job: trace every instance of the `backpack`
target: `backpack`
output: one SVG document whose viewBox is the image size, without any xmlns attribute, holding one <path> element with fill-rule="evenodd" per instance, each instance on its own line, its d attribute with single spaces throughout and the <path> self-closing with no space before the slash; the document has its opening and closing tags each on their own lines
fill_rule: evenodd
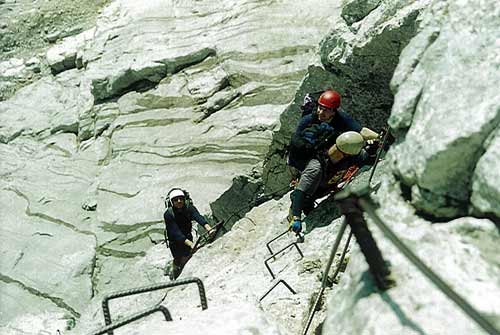
<svg viewBox="0 0 500 335">
<path fill-rule="evenodd" d="M 339 134 L 336 130 L 327 123 L 324 122 L 320 124 L 315 124 L 305 129 L 299 134 L 293 134 L 289 147 L 289 164 L 301 171 L 305 168 L 305 164 L 311 159 L 321 154 L 322 150 L 329 147 L 335 143 L 335 140 Z"/>
<path fill-rule="evenodd" d="M 302 117 L 305 117 L 304 116 L 312 113 L 316 110 L 317 106 L 317 102 L 322 93 L 326 91 L 323 90 L 321 91 L 320 91 L 309 93 L 306 94 L 303 100 L 303 104 L 299 107 L 302 111 Z"/>
</svg>

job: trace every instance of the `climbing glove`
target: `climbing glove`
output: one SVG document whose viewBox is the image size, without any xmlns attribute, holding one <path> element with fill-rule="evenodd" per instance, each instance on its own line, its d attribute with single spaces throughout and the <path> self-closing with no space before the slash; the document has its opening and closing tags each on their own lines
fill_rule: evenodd
<svg viewBox="0 0 500 335">
<path fill-rule="evenodd" d="M 292 223 L 290 227 L 291 230 L 296 233 L 300 233 L 302 229 L 302 223 L 300 219 L 295 219 Z"/>
</svg>

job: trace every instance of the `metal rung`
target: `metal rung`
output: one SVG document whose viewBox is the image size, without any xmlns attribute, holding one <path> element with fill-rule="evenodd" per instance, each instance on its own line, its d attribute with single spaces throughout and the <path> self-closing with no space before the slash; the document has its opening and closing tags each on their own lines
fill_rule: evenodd
<svg viewBox="0 0 500 335">
<path fill-rule="evenodd" d="M 291 243 L 272 255 L 264 261 L 264 263 L 271 275 L 274 280 L 275 278 L 275 276 L 270 267 L 268 263 L 268 261 L 272 259 L 279 254 L 280 254 L 290 247 L 293 246 L 295 246 L 301 257 L 302 258 L 304 257 L 302 252 L 297 244 L 297 242 L 293 242 Z"/>
<path fill-rule="evenodd" d="M 94 331 L 91 335 L 101 335 L 109 332 L 113 330 L 140 319 L 156 312 L 162 312 L 164 316 L 166 321 L 172 321 L 171 315 L 168 309 L 163 306 L 159 305 L 123 319 Z"/>
<path fill-rule="evenodd" d="M 104 297 L 102 304 L 103 311 L 105 323 L 108 326 L 112 324 L 111 320 L 111 316 L 109 308 L 109 301 L 113 299 L 144 293 L 166 288 L 171 287 L 180 286 L 192 283 L 196 283 L 198 287 L 201 303 L 202 309 L 204 310 L 208 308 L 205 292 L 204 286 L 202 282 L 199 278 L 192 277 L 179 280 L 172 281 L 165 283 L 131 289 L 112 293 Z M 113 335 L 112 327 L 111 329 L 107 331 L 109 335 Z"/>
<path fill-rule="evenodd" d="M 281 283 L 291 292 L 295 295 L 296 293 L 286 281 L 282 279 L 280 279 L 259 299 L 259 302 L 263 300 L 277 285 Z"/>
<path fill-rule="evenodd" d="M 281 233 L 272 239 L 268 242 L 266 244 L 267 249 L 269 250 L 271 255 L 274 253 L 271 248 L 270 245 L 270 244 L 284 235 L 288 233 L 289 230 L 284 231 L 286 232 Z"/>
</svg>

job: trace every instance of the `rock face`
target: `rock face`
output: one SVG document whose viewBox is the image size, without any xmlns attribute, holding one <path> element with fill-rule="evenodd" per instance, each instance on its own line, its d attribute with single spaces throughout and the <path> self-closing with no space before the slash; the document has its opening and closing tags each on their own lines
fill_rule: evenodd
<svg viewBox="0 0 500 335">
<path fill-rule="evenodd" d="M 198 209 L 210 219 L 210 209 L 212 205 L 215 220 L 241 208 L 223 197 L 217 202 L 213 202 L 226 192 L 231 193 L 238 180 L 242 180 L 241 202 L 249 203 L 259 188 L 262 163 L 280 114 L 295 92 L 319 43 L 329 26 L 328 17 L 334 6 L 328 1 L 314 2 L 318 11 L 311 11 L 309 3 L 265 3 L 249 1 L 237 5 L 231 0 L 215 3 L 150 1 L 146 3 L 122 0 L 113 2 L 104 9 L 93 29 L 71 37 L 57 36 L 62 40 L 45 54 L 53 73 L 19 91 L 10 99 L 0 102 L 0 128 L 2 221 L 7 230 L 2 232 L 0 278 L 2 296 L 12 297 L 0 306 L 2 334 L 70 329 L 83 318 L 85 306 L 99 304 L 104 294 L 136 285 L 146 285 L 164 280 L 163 265 L 169 252 L 164 245 L 158 245 L 162 266 L 144 266 L 148 250 L 163 237 L 163 197 L 171 187 L 180 186 L 189 190 Z M 262 320 L 255 311 L 248 314 L 247 319 Z M 249 207 L 235 217 L 242 217 Z"/>
<path fill-rule="evenodd" d="M 472 179 L 472 188 L 471 203 L 475 211 L 480 215 L 486 215 L 497 221 L 500 216 L 500 199 L 499 170 L 497 167 L 498 161 L 498 157 L 500 157 L 500 134 L 498 128 L 489 141 L 485 141 L 485 152 L 478 161 Z"/>
<path fill-rule="evenodd" d="M 411 200 L 417 208 L 433 216 L 447 218 L 464 215 L 470 212 L 498 215 L 498 196 L 486 201 L 483 196 L 499 194 L 498 183 L 490 179 L 498 168 L 491 170 L 485 166 L 493 166 L 491 160 L 497 147 L 494 134 L 500 123 L 500 98 L 496 92 L 500 79 L 498 75 L 499 53 L 497 37 L 500 31 L 498 24 L 499 14 L 495 1 L 484 1 L 473 5 L 465 5 L 461 3 L 436 1 L 429 10 L 420 33 L 405 50 L 392 82 L 392 87 L 395 93 L 395 102 L 389 122 L 392 129 L 399 136 L 400 142 L 393 150 L 394 171 L 411 190 Z M 485 185 L 484 190 L 479 190 L 479 185 Z"/>
<path fill-rule="evenodd" d="M 123 334 L 300 334 L 303 330 L 341 221 L 333 198 L 324 199 L 304 221 L 305 242 L 295 248 L 296 236 L 286 233 L 272 244 L 274 252 L 288 246 L 274 260 L 265 244 L 288 229 L 286 218 L 290 204 L 285 149 L 300 117 L 300 105 L 305 94 L 331 87 L 343 93 L 343 107 L 364 125 L 379 130 L 388 120 L 397 141 L 375 173 L 373 195 L 380 207 L 377 212 L 413 250 L 495 325 L 500 327 L 499 250 L 498 218 L 500 213 L 497 163 L 500 146 L 498 98 L 494 88 L 498 87 L 498 9 L 492 0 L 473 1 L 346 1 L 343 9 L 330 1 L 152 1 L 114 0 L 104 9 L 91 30 L 76 29 L 70 36 L 58 29 L 46 33 L 55 46 L 45 54 L 53 73 L 18 91 L 12 98 L 0 102 L 0 296 L 0 333 L 9 335 L 50 333 L 83 334 L 103 325 L 101 300 L 109 293 L 168 281 L 162 272 L 171 255 L 162 242 L 164 199 L 167 190 L 177 185 L 189 191 L 197 208 L 211 221 L 225 220 L 228 232 L 196 253 L 180 277 L 198 276 L 205 284 L 209 309 L 201 312 L 199 295 L 193 287 L 179 287 L 113 301 L 111 311 L 113 322 L 159 303 L 169 308 L 175 322 L 164 322 L 157 314 L 120 329 Z M 481 334 L 481 330 L 437 290 L 399 254 L 379 231 L 372 230 L 386 259 L 390 261 L 398 287 L 384 293 L 377 292 L 358 247 L 352 241 L 345 275 L 328 279 L 325 294 L 309 333 L 338 334 Z M 21 73 L 37 60 L 2 63 L 2 73 Z M 281 278 L 296 291 L 295 295 L 280 284 L 263 300 L 264 293 Z M 431 225 L 430 217 L 452 217 L 468 214 L 444 223 Z M 369 173 L 364 170 L 352 184 L 366 185 Z M 465 84 L 477 83 L 469 93 Z M 475 102 L 475 110 L 461 108 Z M 276 276 L 273 281 L 264 260 Z"/>
<path fill-rule="evenodd" d="M 19 318 L 20 324 L 25 323 L 22 319 L 28 315 L 37 315 L 41 320 L 52 319 L 55 323 L 59 320 L 71 322 L 79 318 L 82 310 L 89 302 L 95 293 L 92 283 L 92 277 L 94 273 L 97 247 L 97 238 L 88 225 L 92 220 L 79 208 L 78 199 L 87 192 L 89 180 L 95 173 L 95 168 L 92 163 L 74 155 L 76 139 L 74 134 L 60 134 L 46 141 L 39 142 L 26 138 L 20 143 L 0 146 L 2 171 L 0 199 L 2 206 L 0 217 L 2 224 L 2 234 L 0 272 L 0 288 L 3 297 L 0 311 L 3 323 Z M 79 166 L 81 170 L 74 169 L 73 164 Z M 46 315 L 42 318 L 41 311 Z M 70 162 L 70 156 L 75 162 Z"/>
<path fill-rule="evenodd" d="M 360 21 L 370 14 L 370 12 L 377 8 L 380 4 L 382 0 L 351 0 L 349 1 L 344 1 L 342 8 L 342 12 L 341 15 L 342 17 L 348 25 L 354 25 L 352 24 Z"/>
<path fill-rule="evenodd" d="M 401 52 L 411 38 L 416 35 L 419 19 L 419 14 L 427 5 L 429 1 L 417 1 L 410 0 L 397 2 L 389 1 L 371 1 L 369 6 L 372 10 L 368 11 L 358 7 L 363 14 L 358 16 L 363 19 L 352 24 L 341 19 L 337 20 L 335 25 L 329 34 L 322 41 L 320 51 L 321 60 L 325 68 L 339 77 L 340 83 L 334 85 L 344 97 L 343 106 L 363 124 L 377 130 L 385 127 L 393 101 L 393 96 L 390 90 L 389 84 L 399 59 Z M 352 7 L 364 6 L 368 4 L 362 1 L 349 4 L 346 11 L 355 12 Z M 344 16 L 349 15 L 344 12 Z"/>
<path fill-rule="evenodd" d="M 57 1 L 45 0 L 30 1 L 18 0 L 1 0 L 0 5 L 0 101 L 10 98 L 21 88 L 49 75 L 52 67 L 52 71 L 59 72 L 66 68 L 75 67 L 70 55 L 74 55 L 75 48 L 69 48 L 66 42 L 65 47 L 65 63 L 62 62 L 62 52 L 56 55 L 52 52 L 43 59 L 49 47 L 60 39 L 77 35 L 93 26 L 97 17 L 103 6 L 111 1 L 105 0 L 84 0 L 80 1 L 64 0 Z M 3 68 L 10 63 L 9 70 L 5 73 Z M 25 65 L 24 67 L 15 66 L 19 61 Z M 60 52 L 61 48 L 55 47 Z M 33 61 L 35 56 L 37 61 Z"/>
<path fill-rule="evenodd" d="M 390 261 L 393 275 L 397 282 L 397 286 L 384 293 L 375 292 L 372 288 L 372 281 L 364 258 L 358 247 L 354 246 L 347 269 L 334 293 L 330 295 L 328 314 L 323 330 L 324 334 L 483 334 L 487 333 L 468 317 L 396 249 L 370 220 L 369 225 L 386 260 Z M 376 212 L 386 223 L 423 262 L 494 325 L 497 329 L 500 325 L 500 309 L 498 283 L 498 261 L 492 261 L 491 256 L 499 250 L 495 245 L 500 237 L 497 228 L 490 220 L 465 217 L 441 224 L 432 225 L 416 215 L 414 208 L 405 201 L 392 178 L 383 181 L 376 197 L 377 202 L 384 205 Z"/>
<path fill-rule="evenodd" d="M 86 108 L 85 102 L 80 103 L 80 96 L 79 81 L 75 76 L 69 80 L 66 78 L 49 78 L 44 78 L 29 86 L 20 90 L 12 99 L 0 103 L 0 117 L 4 126 L 0 130 L 0 143 L 8 143 L 23 135 L 32 136 L 39 136 L 46 137 L 58 132 L 78 134 L 79 113 Z"/>
<path fill-rule="evenodd" d="M 76 67 L 80 68 L 83 66 L 81 58 L 77 51 L 84 49 L 85 43 L 91 40 L 95 32 L 95 28 L 93 28 L 74 36 L 69 37 L 47 51 L 46 56 L 47 61 L 52 73 L 56 74 Z"/>
<path fill-rule="evenodd" d="M 380 207 L 376 212 L 416 255 L 485 317 L 497 330 L 500 325 L 500 307 L 498 303 L 498 281 L 489 279 L 498 276 L 498 263 L 490 257 L 498 251 L 498 211 L 498 181 L 498 133 L 499 105 L 498 95 L 493 92 L 498 85 L 498 70 L 499 48 L 497 44 L 499 13 L 495 1 L 470 2 L 434 1 L 420 15 L 418 33 L 403 51 L 391 82 L 391 88 L 396 95 L 389 122 L 392 133 L 397 137 L 395 145 L 390 149 L 388 162 L 394 175 L 386 177 L 375 197 Z M 348 269 L 340 282 L 338 294 L 332 295 L 329 304 L 329 313 L 323 329 L 324 334 L 437 334 L 441 333 L 480 334 L 487 333 L 463 313 L 402 256 L 375 227 L 372 231 L 386 259 L 390 261 L 397 286 L 385 293 L 375 294 L 365 286 L 369 277 L 362 254 L 356 248 L 352 252 Z M 432 225 L 421 216 L 437 218 L 444 222 Z M 431 311 L 438 305 L 439 312 Z"/>
<path fill-rule="evenodd" d="M 266 243 L 287 229 L 286 215 L 288 210 L 289 200 L 287 196 L 279 200 L 272 200 L 253 209 L 234 224 L 232 230 L 212 244 L 200 250 L 187 265 L 180 278 L 195 277 L 200 278 L 205 286 L 208 309 L 203 311 L 200 307 L 200 297 L 194 285 L 173 288 L 138 296 L 131 306 L 130 299 L 116 299 L 112 304 L 112 319 L 116 320 L 136 312 L 164 299 L 175 322 L 168 322 L 152 316 L 120 328 L 121 334 L 162 334 L 174 332 L 196 334 L 299 334 L 312 300 L 320 285 L 321 273 L 328 258 L 328 247 L 332 244 L 339 226 L 338 220 L 329 225 L 312 230 L 306 243 L 298 245 L 304 257 L 301 256 L 295 247 L 288 247 L 274 260 L 268 259 L 269 270 L 264 263 L 272 254 L 266 247 Z M 83 314 L 79 324 L 73 331 L 77 334 L 85 334 L 103 325 L 100 301 L 94 301 Z M 170 256 L 164 253 L 164 246 L 159 245 L 149 249 L 144 258 L 130 265 L 129 269 L 141 268 L 156 268 L 158 273 Z M 294 234 L 286 234 L 268 246 L 275 252 L 296 241 Z M 291 292 L 281 283 L 265 297 L 265 293 L 281 278 L 297 293 Z M 324 313 L 324 307 L 312 326 L 317 328 Z M 272 277 L 270 271 L 275 275 L 276 279 Z"/>
</svg>

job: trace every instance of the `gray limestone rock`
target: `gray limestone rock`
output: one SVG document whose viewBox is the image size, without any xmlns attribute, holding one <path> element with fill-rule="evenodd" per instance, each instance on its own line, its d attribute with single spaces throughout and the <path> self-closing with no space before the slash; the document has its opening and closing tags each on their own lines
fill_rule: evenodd
<svg viewBox="0 0 500 335">
<path fill-rule="evenodd" d="M 396 281 L 397 286 L 383 293 L 377 291 L 365 260 L 357 245 L 354 241 L 346 271 L 341 277 L 334 294 L 330 295 L 328 305 L 329 312 L 323 328 L 324 334 L 428 334 L 435 333 L 482 334 L 487 333 L 468 317 L 396 249 L 389 240 L 371 221 L 368 215 L 368 226 L 372 232 L 383 255 L 391 264 L 392 274 Z M 476 309 L 498 327 L 500 313 L 498 281 L 487 279 L 497 277 L 499 269 L 497 263 L 490 258 L 498 252 L 498 248 L 492 245 L 499 240 L 498 228 L 490 220 L 465 217 L 448 222 L 433 225 L 416 215 L 413 207 L 401 197 L 394 179 L 384 179 L 382 185 L 375 197 L 380 206 L 376 213 L 414 254 Z"/>
<path fill-rule="evenodd" d="M 393 100 L 393 95 L 390 89 L 389 84 L 403 49 L 418 32 L 419 13 L 425 8 L 429 1 L 381 1 L 379 5 L 364 18 L 354 30 L 342 19 L 337 20 L 329 35 L 324 38 L 320 46 L 320 54 L 322 63 L 327 70 L 338 76 L 339 82 L 334 88 L 343 94 L 343 105 L 348 106 L 347 111 L 354 115 L 362 124 L 378 130 L 386 126 Z M 360 4 L 356 2 L 352 6 Z"/>
<path fill-rule="evenodd" d="M 393 83 L 396 95 L 390 123 L 401 141 L 392 151 L 393 170 L 412 190 L 412 202 L 422 211 L 438 217 L 452 217 L 467 214 L 475 168 L 484 151 L 483 144 L 500 123 L 499 97 L 495 90 L 500 84 L 497 74 L 498 60 L 494 55 L 499 53 L 493 36 L 498 35 L 498 15 L 494 12 L 495 1 L 487 1 L 478 6 L 460 6 L 453 2 L 444 3 L 437 1 L 428 11 L 424 23 L 429 25 L 411 42 L 405 51 Z M 475 179 L 480 180 L 483 169 L 479 168 Z"/>
<path fill-rule="evenodd" d="M 0 142 L 7 143 L 22 135 L 27 135 L 35 137 L 45 137 L 48 135 L 60 132 L 78 134 L 79 114 L 87 108 L 89 102 L 81 92 L 79 86 L 78 73 L 68 73 L 67 78 L 61 77 L 57 78 L 47 77 L 42 79 L 37 82 L 18 91 L 15 96 L 7 101 L 0 102 L 0 121 L 4 126 L 0 130 Z"/>
<path fill-rule="evenodd" d="M 382 0 L 345 0 L 342 5 L 342 12 L 341 17 L 346 21 L 348 25 L 352 25 L 352 24 L 361 20 L 364 18 L 380 4 Z"/>
<path fill-rule="evenodd" d="M 108 64 L 112 69 L 111 73 L 101 73 L 92 75 L 92 93 L 96 100 L 103 100 L 125 92 L 134 88 L 141 88 L 140 84 L 145 85 L 143 88 L 157 83 L 167 75 L 174 73 L 185 67 L 202 61 L 206 58 L 214 54 L 214 49 L 203 48 L 198 50 L 185 51 L 186 53 L 169 57 L 155 58 L 150 55 L 144 56 L 138 55 L 132 59 L 132 57 L 120 57 L 118 64 Z M 167 51 L 159 52 L 158 56 Z"/>
<path fill-rule="evenodd" d="M 45 36 L 45 38 L 48 42 L 53 43 L 57 41 L 61 36 L 62 32 L 58 30 L 55 31 L 50 33 Z"/>
<path fill-rule="evenodd" d="M 24 60 L 19 58 L 13 58 L 6 61 L 4 61 L 0 62 L 0 77 L 6 77 L 21 78 L 25 76 L 26 76 L 26 65 Z"/>
<path fill-rule="evenodd" d="M 500 153 L 500 133 L 498 128 L 490 140 L 485 142 L 487 145 L 485 148 L 486 152 L 481 157 L 478 161 L 472 177 L 472 190 L 470 202 L 475 212 L 480 215 L 487 215 L 498 218 L 500 217 L 500 168 L 498 170 Z"/>
<path fill-rule="evenodd" d="M 86 42 L 91 39 L 96 29 L 90 29 L 84 32 L 83 32 L 78 35 L 65 38 L 62 42 L 54 46 L 47 51 L 46 56 L 47 61 L 51 69 L 52 73 L 56 74 L 69 69 L 77 67 L 81 68 L 81 61 L 76 60 L 78 55 L 84 47 Z"/>
<path fill-rule="evenodd" d="M 0 194 L 1 203 L 9 207 L 9 211 L 2 211 L 1 216 L 2 222 L 10 222 L 9 227 L 2 228 L 2 241 L 0 250 L 2 261 L 0 265 L 1 281 L 10 285 L 2 293 L 10 296 L 18 290 L 23 290 L 26 298 L 21 306 L 40 299 L 40 303 L 35 302 L 29 309 L 24 311 L 19 308 L 19 301 L 14 299 L 2 300 L 1 308 L 2 322 L 9 322 L 21 313 L 43 313 L 48 304 L 47 311 L 58 312 L 65 312 L 78 319 L 82 310 L 93 296 L 91 279 L 96 248 L 96 241 L 93 235 L 79 231 L 70 225 L 49 216 L 44 210 L 38 211 L 29 196 L 16 188 L 9 189 L 4 186 Z M 50 201 L 48 197 L 39 201 Z"/>
<path fill-rule="evenodd" d="M 78 289 L 86 290 L 81 301 L 75 304 L 71 295 L 59 305 L 29 294 L 19 295 L 19 299 L 38 306 L 24 316 L 21 309 L 13 309 L 0 331 L 16 328 L 26 332 L 57 331 L 67 314 L 88 332 L 101 322 L 100 314 L 94 312 L 104 294 L 136 285 L 147 285 L 163 281 L 163 266 L 170 255 L 163 244 L 154 249 L 159 262 L 150 259 L 154 241 L 161 241 L 163 234 L 163 199 L 167 190 L 174 186 L 181 186 L 189 190 L 198 209 L 207 217 L 211 216 L 211 203 L 228 190 L 231 196 L 214 203 L 214 212 L 223 219 L 240 209 L 242 215 L 252 208 L 239 209 L 241 204 L 234 202 L 237 176 L 251 176 L 252 181 L 236 193 L 244 203 L 255 198 L 263 159 L 282 111 L 288 103 L 307 68 L 316 46 L 327 27 L 331 2 L 325 0 L 320 3 L 323 10 L 307 15 L 307 26 L 297 25 L 297 20 L 309 5 L 291 1 L 273 4 L 281 25 L 270 24 L 269 7 L 253 2 L 228 7 L 228 1 L 205 7 L 195 4 L 199 11 L 195 14 L 185 9 L 195 5 L 179 6 L 163 1 L 140 3 L 133 1 L 114 1 L 104 10 L 90 39 L 69 38 L 56 45 L 49 53 L 53 71 L 58 73 L 29 86 L 0 105 L 2 151 L 1 169 L 3 186 L 16 187 L 29 204 L 29 210 L 44 222 L 61 225 L 74 233 L 67 238 L 70 242 L 84 235 L 72 248 L 78 249 L 91 235 L 93 240 L 74 264 L 90 264 Z M 142 307 L 151 303 L 151 296 L 138 299 L 137 306 Z M 19 287 L 8 284 L 4 290 L 17 294 Z M 260 323 L 257 311 L 250 311 L 249 319 Z M 29 243 L 31 239 L 23 236 L 17 244 Z M 85 304 L 90 312 L 81 312 L 81 304 Z M 82 316 L 75 317 L 67 306 Z M 118 315 L 126 315 L 130 308 L 126 308 Z M 199 122 L 200 110 L 206 117 Z M 241 323 L 235 323 L 234 329 L 241 329 Z M 264 326 L 265 332 L 276 326 Z M 281 219 L 281 212 L 276 212 L 275 217 Z M 87 292 L 94 296 L 89 302 Z"/>
<path fill-rule="evenodd" d="M 306 242 L 300 244 L 306 260 L 300 261 L 296 249 L 288 249 L 269 266 L 298 292 L 294 294 L 280 286 L 262 301 L 258 300 L 273 283 L 263 263 L 270 255 L 264 244 L 287 229 L 289 194 L 278 200 L 288 189 L 288 171 L 282 153 L 300 117 L 299 107 L 305 94 L 329 87 L 337 88 L 344 96 L 343 107 L 367 125 L 377 129 L 384 124 L 391 104 L 388 82 L 402 47 L 417 31 L 420 11 L 427 1 L 384 1 L 352 26 L 336 21 L 337 32 L 326 37 L 320 48 L 324 67 L 307 66 L 318 62 L 316 49 L 338 7 L 330 0 L 314 1 L 250 1 L 188 2 L 113 0 L 103 11 L 92 34 L 85 42 L 67 39 L 53 49 L 54 68 L 63 71 L 27 87 L 10 100 L 0 103 L 0 194 L 2 227 L 0 238 L 0 290 L 2 296 L 0 334 L 51 332 L 75 327 L 69 333 L 89 333 L 103 324 L 101 300 L 109 292 L 164 282 L 163 267 L 172 258 L 162 241 L 165 192 L 176 185 L 188 189 L 199 211 L 211 220 L 227 219 L 229 232 L 195 254 L 180 277 L 198 276 L 206 286 L 209 309 L 199 313 L 199 297 L 194 291 L 177 288 L 116 301 L 112 307 L 114 320 L 166 300 L 176 323 L 156 323 L 154 317 L 143 319 L 119 331 L 125 334 L 142 333 L 152 334 L 181 333 L 187 329 L 201 334 L 252 333 L 279 335 L 299 333 L 320 284 L 319 280 L 340 224 L 334 202 L 326 199 L 306 220 Z M 392 188 L 378 196 L 382 212 L 412 246 L 421 246 L 420 255 L 436 255 L 452 278 L 474 277 L 465 284 L 465 293 L 481 310 L 495 318 L 498 313 L 495 282 L 499 270 L 486 263 L 496 264 L 498 238 L 490 221 L 466 218 L 445 226 L 433 226 L 413 215 L 415 210 Z M 413 292 L 429 292 L 385 242 L 381 243 L 402 283 L 397 302 L 402 306 L 403 319 L 394 316 L 394 303 L 374 299 L 361 255 L 355 249 L 339 285 L 325 291 L 339 297 L 332 310 L 336 333 L 360 333 L 365 329 L 393 329 L 400 333 L 431 329 L 439 320 L 438 307 L 454 320 L 462 317 L 437 295 L 421 296 Z M 438 40 L 440 26 L 425 18 L 418 48 L 406 48 L 391 88 L 395 91 L 409 89 L 412 94 L 399 103 L 406 109 L 397 130 L 401 135 L 414 124 L 412 107 L 419 105 L 419 92 L 426 93 L 426 85 L 407 87 L 409 81 L 427 77 L 427 69 L 414 76 L 420 61 Z M 475 210 L 488 217 L 498 207 L 488 198 L 498 187 L 491 179 L 491 157 L 496 155 L 497 142 L 491 134 L 488 141 L 479 140 L 472 198 Z M 455 333 L 478 330 L 462 320 L 445 324 Z M 429 200 L 436 194 L 414 185 L 415 195 Z M 286 233 L 273 247 L 281 248 L 297 238 Z M 326 312 L 322 306 L 312 326 L 317 327 Z M 374 180 L 388 169 L 382 161 Z M 356 181 L 366 184 L 367 172 Z M 493 292 L 490 301 L 482 292 Z M 399 184 L 393 179 L 385 187 Z M 262 162 L 269 149 L 264 170 Z M 470 258 L 470 268 L 462 263 Z"/>
</svg>

